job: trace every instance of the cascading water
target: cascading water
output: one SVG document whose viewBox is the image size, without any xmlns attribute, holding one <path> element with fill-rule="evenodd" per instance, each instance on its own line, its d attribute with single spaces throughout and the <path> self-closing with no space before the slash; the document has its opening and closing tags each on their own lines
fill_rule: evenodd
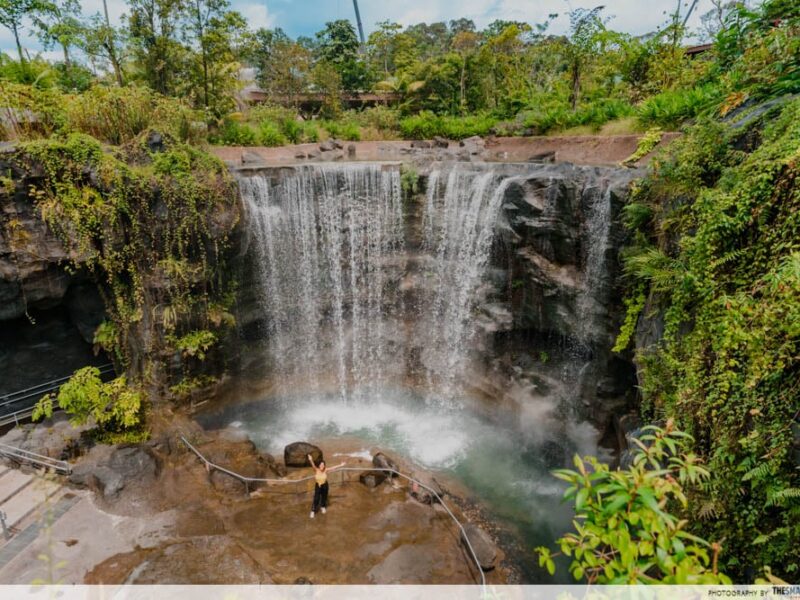
<svg viewBox="0 0 800 600">
<path fill-rule="evenodd" d="M 469 364 L 471 341 L 477 332 L 472 313 L 477 302 L 481 299 L 478 293 L 490 254 L 496 224 L 506 189 L 515 178 L 503 177 L 493 171 L 478 171 L 454 168 L 448 174 L 435 170 L 430 175 L 425 206 L 423 250 L 435 259 L 431 273 L 433 280 L 433 294 L 429 305 L 420 308 L 421 322 L 426 334 L 422 355 L 430 385 L 437 379 L 442 395 L 451 398 L 461 391 L 458 385 Z"/>
<path fill-rule="evenodd" d="M 403 219 L 399 172 L 376 165 L 302 166 L 275 181 L 262 173 L 240 179 L 241 194 L 248 209 L 257 262 L 257 278 L 262 287 L 261 304 L 268 326 L 270 365 L 275 380 L 290 388 L 299 385 L 322 390 L 324 374 L 333 374 L 335 388 L 344 399 L 353 390 L 368 391 L 371 384 L 388 378 L 397 359 L 397 325 L 394 319 L 401 303 L 395 284 L 404 265 L 396 263 L 403 251 Z"/>
<path fill-rule="evenodd" d="M 605 189 L 599 188 L 590 189 L 583 192 L 589 196 L 588 213 L 586 219 L 586 233 L 584 238 L 586 242 L 584 280 L 584 288 L 579 300 L 579 306 L 582 318 L 580 322 L 578 333 L 584 343 L 590 343 L 592 331 L 601 315 L 599 307 L 603 301 L 601 289 L 604 277 L 607 272 L 606 255 L 609 246 L 611 225 L 611 196 L 610 187 Z"/>
<path fill-rule="evenodd" d="M 407 264 L 399 170 L 395 167 L 370 164 L 300 166 L 275 180 L 261 173 L 244 177 L 239 182 L 246 206 L 258 264 L 257 273 L 262 290 L 262 306 L 268 325 L 270 370 L 276 379 L 293 387 L 314 385 L 324 390 L 323 374 L 333 374 L 335 388 L 342 398 L 369 397 L 380 385 L 422 375 L 437 386 L 437 395 L 451 398 L 460 392 L 456 384 L 469 364 L 470 344 L 476 330 L 471 316 L 489 256 L 496 222 L 509 179 L 494 172 L 454 168 L 448 172 L 433 171 L 429 180 L 421 251 L 432 259 L 425 293 L 417 294 L 415 303 L 405 302 L 398 286 Z M 424 373 L 407 373 L 405 356 L 413 346 L 422 349 Z"/>
</svg>

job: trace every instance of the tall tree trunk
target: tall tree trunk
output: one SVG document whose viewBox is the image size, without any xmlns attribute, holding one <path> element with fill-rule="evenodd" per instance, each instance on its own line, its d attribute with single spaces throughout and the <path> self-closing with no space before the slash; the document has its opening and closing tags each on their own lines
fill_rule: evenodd
<svg viewBox="0 0 800 600">
<path fill-rule="evenodd" d="M 197 14 L 196 13 L 197 37 L 200 43 L 201 53 L 201 60 L 203 75 L 204 107 L 209 108 L 209 94 L 208 71 L 208 65 L 206 43 L 204 32 L 203 16 L 201 6 L 200 0 L 196 0 L 195 2 Z"/>
<path fill-rule="evenodd" d="M 572 65 L 572 88 L 570 96 L 571 107 L 573 111 L 576 111 L 580 94 L 580 79 L 581 69 L 580 62 L 576 60 Z"/>
<path fill-rule="evenodd" d="M 19 36 L 18 28 L 16 23 L 12 23 L 12 29 L 14 36 L 19 56 L 20 61 L 21 65 L 25 63 L 25 59 Z"/>
<path fill-rule="evenodd" d="M 107 0 L 103 0 L 104 15 L 107 29 L 106 31 L 108 38 L 106 41 L 106 47 L 112 67 L 114 71 L 117 83 L 121 88 L 124 84 L 121 66 L 116 53 L 114 34 L 110 22 Z"/>
<path fill-rule="evenodd" d="M 109 29 L 111 28 L 109 15 L 107 3 L 107 0 L 103 0 L 103 3 L 104 13 L 106 25 Z"/>
<path fill-rule="evenodd" d="M 108 58 L 112 65 L 117 83 L 121 88 L 124 84 L 121 66 L 117 57 L 113 44 L 113 40 L 111 37 L 104 43 Z"/>
<path fill-rule="evenodd" d="M 64 57 L 65 70 L 68 74 L 71 69 L 71 61 L 67 44 L 62 44 L 63 55 Z"/>
<path fill-rule="evenodd" d="M 205 44 L 202 44 L 202 58 L 203 76 L 204 98 L 204 105 L 206 109 L 209 107 L 209 92 L 208 71 L 208 67 L 207 56 L 205 48 Z"/>
<path fill-rule="evenodd" d="M 465 113 L 465 82 L 466 60 L 465 56 L 462 60 L 462 65 L 460 79 L 460 111 L 462 115 Z"/>
</svg>

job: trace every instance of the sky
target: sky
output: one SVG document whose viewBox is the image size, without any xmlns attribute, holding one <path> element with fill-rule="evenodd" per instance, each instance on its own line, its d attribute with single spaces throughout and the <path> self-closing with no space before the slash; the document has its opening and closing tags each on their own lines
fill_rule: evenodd
<svg viewBox="0 0 800 600">
<path fill-rule="evenodd" d="M 666 21 L 668 13 L 674 11 L 677 0 L 565 0 L 402 0 L 393 2 L 386 0 L 360 0 L 359 5 L 366 36 L 374 29 L 376 23 L 387 19 L 407 25 L 423 22 L 447 21 L 462 17 L 473 19 L 479 28 L 498 18 L 536 23 L 543 22 L 551 12 L 562 15 L 551 25 L 550 33 L 564 33 L 569 26 L 565 13 L 572 8 L 592 8 L 600 3 L 605 5 L 605 14 L 613 17 L 608 27 L 633 34 L 642 34 L 652 31 Z M 281 27 L 292 37 L 303 35 L 311 36 L 323 27 L 326 21 L 344 18 L 355 21 L 352 0 L 231 0 L 232 8 L 243 14 L 251 28 L 266 27 Z M 711 0 L 700 0 L 689 24 L 690 29 L 700 29 L 700 16 L 712 8 Z M 108 0 L 111 19 L 119 24 L 126 10 L 125 0 Z M 16 55 L 12 33 L 0 27 L 0 49 Z M 32 55 L 41 52 L 42 48 L 35 36 L 30 34 L 29 22 L 22 42 Z M 85 0 L 81 2 L 84 14 L 89 15 L 102 11 L 102 0 Z M 43 52 L 46 58 L 59 58 L 59 52 Z"/>
</svg>

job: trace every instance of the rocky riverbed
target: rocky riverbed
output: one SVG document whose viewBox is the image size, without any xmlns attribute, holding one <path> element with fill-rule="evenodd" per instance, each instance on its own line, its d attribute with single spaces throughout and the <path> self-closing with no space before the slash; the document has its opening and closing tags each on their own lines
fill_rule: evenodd
<svg viewBox="0 0 800 600">
<path fill-rule="evenodd" d="M 208 460 L 247 476 L 294 480 L 311 475 L 311 468 L 286 468 L 281 460 L 257 451 L 255 445 L 235 430 L 205 431 L 187 417 L 162 416 L 177 425 L 140 445 L 94 446 L 74 461 L 76 466 L 66 483 L 81 500 L 0 571 L 0 582 L 23 584 L 37 578 L 44 567 L 34 557 L 43 553 L 65 563 L 59 578 L 67 583 L 190 583 L 194 584 L 249 583 L 413 583 L 468 584 L 478 581 L 478 571 L 461 540 L 460 531 L 442 507 L 399 478 L 360 479 L 358 473 L 332 474 L 328 514 L 308 518 L 313 482 L 246 486 L 224 473 L 210 469 L 180 440 L 184 434 Z M 472 524 L 468 530 L 490 582 L 505 583 L 514 577 L 506 565 L 504 555 L 484 529 Z M 75 440 L 58 421 L 16 430 L 7 441 L 35 443 L 57 453 L 55 438 Z M 323 445 L 333 464 L 344 456 L 348 466 L 370 468 L 373 462 L 366 457 L 354 457 L 346 439 Z M 438 489 L 461 521 L 467 523 L 469 518 L 458 508 L 467 504 L 430 475 L 415 467 L 413 474 Z M 399 461 L 401 470 L 409 473 L 413 466 Z M 478 510 L 467 511 L 475 521 L 480 519 Z"/>
</svg>

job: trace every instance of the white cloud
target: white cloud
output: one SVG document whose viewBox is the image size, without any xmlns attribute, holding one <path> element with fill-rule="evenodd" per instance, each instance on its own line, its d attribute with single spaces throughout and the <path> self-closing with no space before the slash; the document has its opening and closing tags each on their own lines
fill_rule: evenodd
<svg viewBox="0 0 800 600">
<path fill-rule="evenodd" d="M 666 21 L 670 12 L 674 10 L 676 0 L 462 0 L 456 3 L 446 0 L 408 0 L 395 7 L 385 5 L 382 0 L 363 1 L 362 11 L 372 17 L 380 15 L 377 20 L 392 19 L 406 25 L 423 22 L 448 21 L 455 18 L 464 17 L 473 19 L 478 27 L 484 27 L 496 19 L 517 20 L 532 23 L 544 22 L 549 14 L 556 13 L 560 15 L 550 26 L 553 33 L 564 33 L 570 24 L 566 15 L 572 8 L 592 8 L 599 5 L 605 5 L 604 15 L 615 17 L 609 23 L 610 28 L 635 34 L 643 34 L 654 30 Z M 697 28 L 700 24 L 699 16 L 711 8 L 711 0 L 700 0 L 689 23 L 690 28 Z M 365 24 L 370 31 L 374 24 L 365 19 Z"/>
<path fill-rule="evenodd" d="M 260 28 L 273 28 L 276 24 L 276 18 L 269 10 L 267 4 L 263 2 L 259 3 L 241 3 L 237 2 L 233 7 L 243 15 L 250 28 L 254 30 Z"/>
</svg>

